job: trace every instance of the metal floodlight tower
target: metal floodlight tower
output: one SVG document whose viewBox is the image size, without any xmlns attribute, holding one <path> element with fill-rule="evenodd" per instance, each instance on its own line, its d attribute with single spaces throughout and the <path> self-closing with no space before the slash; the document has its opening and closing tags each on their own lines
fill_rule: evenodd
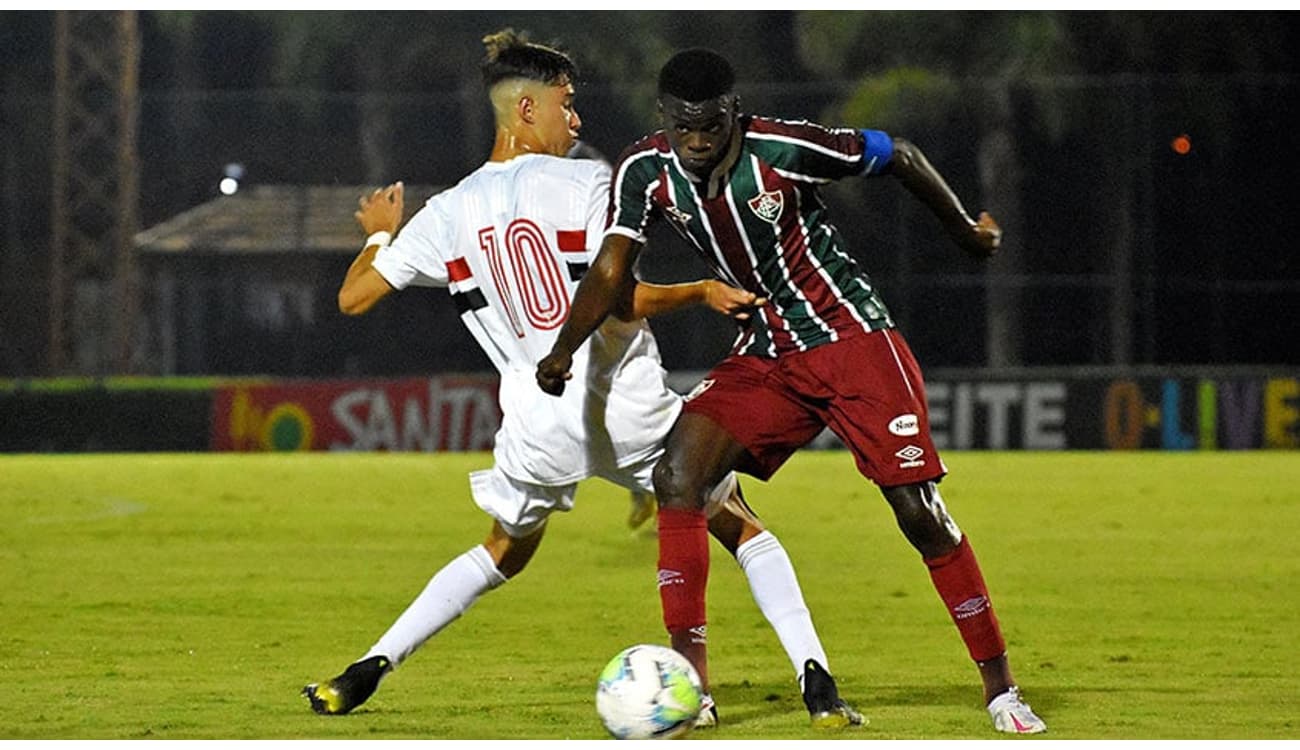
<svg viewBox="0 0 1300 750">
<path fill-rule="evenodd" d="M 133 239 L 138 223 L 137 143 L 139 46 L 136 11 L 57 11 L 54 15 L 54 57 L 53 170 L 51 212 L 49 368 L 52 374 L 64 374 L 74 368 L 126 374 L 131 367 L 137 308 L 135 296 Z"/>
</svg>

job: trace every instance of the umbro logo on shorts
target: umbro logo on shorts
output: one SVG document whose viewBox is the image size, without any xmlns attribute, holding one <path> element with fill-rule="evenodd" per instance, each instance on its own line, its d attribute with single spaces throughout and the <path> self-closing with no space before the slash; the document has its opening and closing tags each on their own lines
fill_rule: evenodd
<svg viewBox="0 0 1300 750">
<path fill-rule="evenodd" d="M 909 445 L 895 452 L 895 456 L 903 460 L 899 463 L 899 468 L 913 468 L 925 465 L 925 461 L 919 458 L 925 453 L 924 449 L 914 445 Z"/>
</svg>

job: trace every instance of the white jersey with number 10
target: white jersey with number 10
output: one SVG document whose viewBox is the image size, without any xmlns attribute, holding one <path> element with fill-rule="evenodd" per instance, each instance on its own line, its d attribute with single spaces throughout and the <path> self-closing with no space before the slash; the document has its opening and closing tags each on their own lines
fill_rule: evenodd
<svg viewBox="0 0 1300 750">
<path fill-rule="evenodd" d="M 536 363 L 549 352 L 569 312 L 573 292 L 597 252 L 605 225 L 610 169 L 601 162 L 528 154 L 504 162 L 487 162 L 454 187 L 432 197 L 375 259 L 373 266 L 396 290 L 411 286 L 446 286 L 471 333 L 501 374 L 500 402 L 504 418 L 496 437 L 495 458 L 502 471 L 517 480 L 547 485 L 567 484 L 599 473 L 602 467 L 627 466 L 657 450 L 680 410 L 680 399 L 667 388 L 655 340 L 645 322 L 625 323 L 610 319 L 574 354 L 573 377 L 561 398 L 545 395 L 535 384 Z"/>
</svg>

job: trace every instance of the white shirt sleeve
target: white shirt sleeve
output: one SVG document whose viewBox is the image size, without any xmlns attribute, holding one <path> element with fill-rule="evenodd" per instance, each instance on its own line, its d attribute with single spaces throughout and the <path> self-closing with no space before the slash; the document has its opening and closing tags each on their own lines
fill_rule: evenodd
<svg viewBox="0 0 1300 750">
<path fill-rule="evenodd" d="M 435 196 L 415 214 L 390 245 L 380 249 L 376 255 L 372 265 L 394 289 L 403 289 L 409 286 L 445 287 L 450 283 L 445 261 L 439 250 L 451 247 L 451 222 L 447 220 L 439 196 Z"/>
</svg>

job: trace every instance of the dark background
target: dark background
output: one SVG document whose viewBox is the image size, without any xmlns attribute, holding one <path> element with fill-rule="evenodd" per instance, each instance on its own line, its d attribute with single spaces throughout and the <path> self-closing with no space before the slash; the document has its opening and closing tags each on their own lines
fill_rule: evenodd
<svg viewBox="0 0 1300 750">
<path fill-rule="evenodd" d="M 653 84 L 657 68 L 676 48 L 711 45 L 734 61 L 744 108 L 755 113 L 885 130 L 918 143 L 972 210 L 992 210 L 1007 231 L 1005 252 L 990 265 L 969 261 L 947 242 L 925 210 L 891 179 L 838 183 L 825 191 L 836 222 L 879 287 L 924 367 L 957 367 L 1300 363 L 1300 268 L 1296 248 L 1297 13 L 1292 12 L 948 11 L 494 12 L 139 12 L 139 229 L 145 229 L 215 199 L 224 164 L 243 163 L 247 185 L 450 185 L 483 161 L 491 144 L 491 121 L 477 77 L 481 35 L 508 25 L 569 48 L 584 71 L 578 101 L 586 141 L 609 157 L 654 127 Z M 202 280 L 203 314 L 186 318 L 178 347 L 198 354 L 168 364 L 142 356 L 132 370 L 141 374 L 379 375 L 490 369 L 442 292 L 406 292 L 360 320 L 346 319 L 332 307 L 349 255 L 310 258 L 176 259 L 180 271 Z M 91 357 L 58 374 L 48 367 L 53 12 L 0 12 L 0 378 L 112 373 L 112 365 Z M 695 310 L 655 321 L 669 369 L 704 369 L 723 354 L 731 337 L 728 323 Z M 677 239 L 654 233 L 641 268 L 646 277 L 667 282 L 705 273 Z M 275 281 L 296 276 L 308 286 L 300 313 L 271 320 L 248 313 L 285 292 Z M 145 273 L 141 313 L 147 327 L 160 314 Z M 1179 135 L 1192 145 L 1185 155 L 1172 148 Z"/>
</svg>

